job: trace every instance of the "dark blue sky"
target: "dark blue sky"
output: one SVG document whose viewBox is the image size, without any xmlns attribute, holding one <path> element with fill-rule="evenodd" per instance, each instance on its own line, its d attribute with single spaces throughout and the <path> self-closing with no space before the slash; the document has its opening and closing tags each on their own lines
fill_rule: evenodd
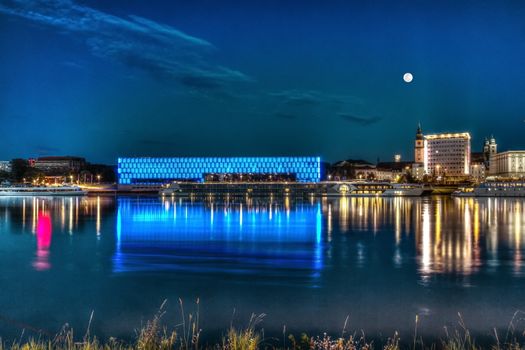
<svg viewBox="0 0 525 350">
<path fill-rule="evenodd" d="M 494 133 L 501 149 L 525 149 L 525 3 L 521 1 L 223 1 L 130 1 L 0 0 L 0 117 L 1 124 L 0 159 L 46 155 L 81 155 L 92 161 L 114 163 L 116 156 L 161 155 L 319 155 L 329 161 L 347 158 L 391 159 L 394 153 L 401 153 L 405 159 L 412 159 L 412 141 L 418 120 L 426 131 L 471 131 L 474 151 L 480 148 L 484 137 Z M 403 83 L 402 76 L 407 70 L 415 74 L 413 83 Z"/>
</svg>

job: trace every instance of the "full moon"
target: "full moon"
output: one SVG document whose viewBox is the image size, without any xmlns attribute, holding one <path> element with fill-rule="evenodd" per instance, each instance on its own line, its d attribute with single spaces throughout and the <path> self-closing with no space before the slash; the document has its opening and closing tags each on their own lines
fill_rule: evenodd
<svg viewBox="0 0 525 350">
<path fill-rule="evenodd" d="M 413 78 L 413 75 L 410 73 L 408 72 L 403 75 L 403 80 L 407 83 L 408 83 L 412 82 Z"/>
</svg>

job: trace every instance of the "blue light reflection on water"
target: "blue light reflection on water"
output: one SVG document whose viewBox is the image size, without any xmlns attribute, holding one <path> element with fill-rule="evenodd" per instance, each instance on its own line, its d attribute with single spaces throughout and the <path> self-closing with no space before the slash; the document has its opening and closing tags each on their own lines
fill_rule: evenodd
<svg viewBox="0 0 525 350">
<path fill-rule="evenodd" d="M 161 200 L 148 198 L 134 199 L 121 197 L 118 201 L 116 231 L 117 244 L 113 261 L 115 273 L 132 272 L 138 271 L 191 273 L 196 274 L 217 273 L 241 275 L 257 273 L 272 277 L 288 274 L 292 270 L 296 270 L 298 276 L 308 277 L 311 287 L 316 287 L 315 281 L 323 267 L 322 216 L 320 203 L 309 203 L 295 204 L 291 209 L 289 201 L 278 202 L 267 202 L 261 205 L 248 203 L 210 203 L 202 202 L 194 203 L 171 199 Z"/>
<path fill-rule="evenodd" d="M 156 311 L 164 299 L 189 301 L 199 297 L 202 302 L 203 329 L 223 329 L 231 324 L 231 310 L 238 310 L 240 326 L 254 312 L 265 312 L 268 316 L 264 323 L 266 334 L 280 334 L 283 324 L 307 332 L 339 331 L 349 314 L 348 330 L 362 329 L 368 334 L 392 334 L 397 330 L 405 340 L 413 335 L 414 315 L 420 315 L 418 333 L 442 334 L 443 326 L 456 325 L 459 311 L 472 332 L 486 334 L 496 328 L 504 330 L 516 309 L 525 309 L 523 294 L 525 287 L 525 208 L 523 199 L 489 198 L 485 199 L 436 197 L 426 198 L 323 198 L 307 202 L 287 200 L 242 200 L 235 202 L 206 201 L 200 202 L 163 200 L 157 197 L 13 198 L 0 198 L 0 315 L 55 332 L 66 322 L 78 329 L 85 329 L 91 312 L 95 310 L 94 335 L 125 337 Z M 20 329 L 0 322 L 0 329 L 7 339 L 19 337 Z"/>
</svg>

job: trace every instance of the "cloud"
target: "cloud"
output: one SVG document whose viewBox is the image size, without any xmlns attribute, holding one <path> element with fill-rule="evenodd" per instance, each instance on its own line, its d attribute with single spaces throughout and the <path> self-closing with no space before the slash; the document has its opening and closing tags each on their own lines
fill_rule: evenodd
<svg viewBox="0 0 525 350">
<path fill-rule="evenodd" d="M 284 104 L 291 106 L 312 106 L 322 104 L 334 107 L 341 106 L 347 104 L 355 105 L 363 103 L 362 99 L 358 97 L 350 95 L 344 95 L 327 93 L 313 90 L 285 90 L 281 91 L 268 93 L 270 96 L 277 98 Z"/>
<path fill-rule="evenodd" d="M 302 107 L 303 106 L 312 106 L 321 103 L 325 100 L 325 97 L 314 91 L 287 90 L 283 91 L 269 93 L 270 96 L 278 98 L 282 104 L 292 106 Z"/>
<path fill-rule="evenodd" d="M 85 66 L 82 64 L 77 62 L 71 61 L 63 61 L 62 64 L 63 65 L 67 67 L 73 68 L 76 69 L 85 69 Z"/>
<path fill-rule="evenodd" d="M 235 83 L 252 81 L 250 77 L 241 72 L 210 62 L 209 56 L 216 48 L 207 41 L 187 34 L 170 26 L 137 16 L 132 15 L 127 18 L 116 16 L 85 6 L 76 4 L 69 0 L 5 0 L 0 5 L 0 13 L 22 18 L 32 22 L 50 26 L 83 38 L 93 54 L 100 57 L 107 57 L 122 63 L 148 72 L 156 78 L 175 81 L 185 86 L 195 89 L 215 89 Z"/>
<path fill-rule="evenodd" d="M 355 115 L 343 113 L 339 113 L 338 116 L 343 119 L 349 122 L 360 125 L 365 126 L 371 125 L 376 123 L 382 120 L 382 118 L 374 116 L 370 117 L 357 116 Z"/>
<path fill-rule="evenodd" d="M 274 116 L 281 119 L 316 119 L 321 118 L 327 121 L 331 118 L 339 117 L 349 122 L 365 126 L 379 122 L 381 117 L 362 117 L 361 114 L 368 114 L 367 111 L 370 108 L 363 99 L 352 95 L 336 94 L 312 90 L 285 90 L 283 91 L 269 93 L 275 107 Z"/>
</svg>

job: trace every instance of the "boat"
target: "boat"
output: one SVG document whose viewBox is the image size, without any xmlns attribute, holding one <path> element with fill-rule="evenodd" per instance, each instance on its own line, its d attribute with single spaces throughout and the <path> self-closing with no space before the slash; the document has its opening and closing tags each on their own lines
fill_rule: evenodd
<svg viewBox="0 0 525 350">
<path fill-rule="evenodd" d="M 5 196 L 82 196 L 88 193 L 77 186 L 2 186 L 0 189 L 0 197 Z"/>
<path fill-rule="evenodd" d="M 159 194 L 163 196 L 214 196 L 218 195 L 231 196 L 258 196 L 262 197 L 267 196 L 290 196 L 301 197 L 310 196 L 318 194 L 319 189 L 317 183 L 289 182 L 269 182 L 260 181 L 256 182 L 173 182 L 164 186 L 159 190 Z"/>
<path fill-rule="evenodd" d="M 469 186 L 461 187 L 457 190 L 452 193 L 452 196 L 457 197 L 525 197 L 525 182 L 486 182 L 480 184 L 476 186 Z"/>
<path fill-rule="evenodd" d="M 158 193 L 162 196 L 207 196 L 211 195 L 266 196 L 278 195 L 293 196 L 347 196 L 374 197 L 381 196 L 385 197 L 408 196 L 422 196 L 423 194 L 430 193 L 431 189 L 425 187 L 419 184 L 403 184 L 383 182 L 366 182 L 362 181 L 350 182 L 337 182 L 332 182 L 307 183 L 295 182 L 210 182 L 206 183 L 184 182 L 173 182 L 163 187 Z"/>
<path fill-rule="evenodd" d="M 363 181 L 355 181 L 351 182 L 325 182 L 326 190 L 326 195 L 331 196 L 369 197 L 402 197 L 406 196 L 411 197 L 417 197 L 425 194 L 429 194 L 432 190 L 421 184 L 397 183 Z"/>
</svg>

